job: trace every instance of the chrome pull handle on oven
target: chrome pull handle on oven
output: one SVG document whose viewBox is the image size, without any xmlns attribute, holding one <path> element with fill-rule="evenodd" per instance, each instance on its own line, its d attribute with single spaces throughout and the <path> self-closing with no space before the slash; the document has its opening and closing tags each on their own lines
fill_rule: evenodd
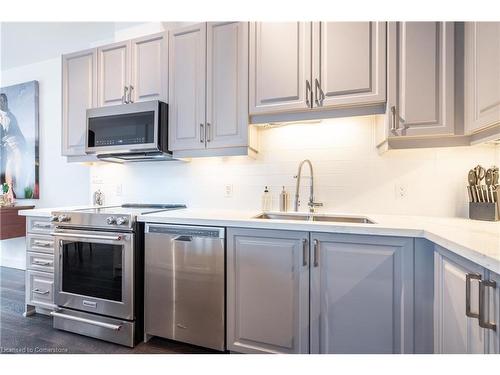
<svg viewBox="0 0 500 375">
<path fill-rule="evenodd" d="M 307 266 L 308 264 L 308 240 L 304 238 L 303 240 L 302 238 L 303 252 L 303 266 Z"/>
<path fill-rule="evenodd" d="M 204 128 L 204 124 L 202 123 L 200 123 L 200 143 L 204 143 L 205 142 L 204 139 L 204 132 L 205 132 Z"/>
<path fill-rule="evenodd" d="M 316 239 L 315 238 L 313 242 L 314 252 L 314 256 L 313 265 L 314 267 L 318 267 L 319 265 L 319 241 Z"/>
<path fill-rule="evenodd" d="M 466 302 L 465 300 L 466 306 L 465 305 L 466 311 L 466 316 L 473 318 L 477 318 L 480 319 L 480 314 L 471 312 L 471 296 L 470 298 L 471 292 L 470 294 L 471 286 L 471 280 L 477 280 L 481 281 L 482 277 L 480 274 L 476 273 L 467 273 L 466 276 Z"/>
<path fill-rule="evenodd" d="M 126 85 L 124 88 L 124 93 L 122 97 L 122 104 L 128 104 L 127 98 L 127 94 L 128 88 Z"/>
<path fill-rule="evenodd" d="M 79 322 L 93 325 L 113 330 L 118 331 L 122 328 L 122 325 L 119 325 L 101 322 L 75 316 L 68 315 L 58 312 L 51 311 L 50 314 L 52 316 L 75 321 Z"/>
<path fill-rule="evenodd" d="M 33 289 L 32 292 L 36 294 L 43 295 L 47 295 L 51 292 L 48 290 L 41 290 L 37 288 L 35 289 Z"/>
<path fill-rule="evenodd" d="M 52 232 L 51 235 L 59 237 L 73 238 L 82 239 L 87 239 L 92 240 L 90 239 L 101 240 L 106 240 L 119 241 L 123 239 L 122 235 L 111 236 L 93 235 L 78 234 L 72 233 L 68 233 Z"/>
<path fill-rule="evenodd" d="M 496 288 L 496 282 L 492 280 L 481 280 L 479 283 L 479 326 L 486 329 L 490 329 L 496 332 L 496 323 L 492 322 L 489 322 L 486 311 L 487 307 L 485 303 L 486 288 L 489 287 L 495 290 Z"/>
</svg>

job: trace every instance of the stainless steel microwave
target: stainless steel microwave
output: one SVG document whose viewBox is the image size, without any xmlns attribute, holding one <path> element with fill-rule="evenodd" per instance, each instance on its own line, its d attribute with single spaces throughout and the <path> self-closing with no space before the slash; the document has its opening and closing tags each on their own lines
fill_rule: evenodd
<svg viewBox="0 0 500 375">
<path fill-rule="evenodd" d="M 157 100 L 155 101 L 139 102 L 135 103 L 89 109 L 86 112 L 87 135 L 86 140 L 86 153 L 91 154 L 96 154 L 99 159 L 118 162 L 157 160 L 172 160 L 172 155 L 168 148 L 168 104 Z"/>
</svg>

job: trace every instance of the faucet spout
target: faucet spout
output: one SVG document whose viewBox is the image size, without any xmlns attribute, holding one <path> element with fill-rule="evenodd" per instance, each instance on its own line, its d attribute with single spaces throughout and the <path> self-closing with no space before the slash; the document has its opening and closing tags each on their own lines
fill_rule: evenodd
<svg viewBox="0 0 500 375">
<path fill-rule="evenodd" d="M 297 213 L 300 202 L 299 199 L 300 184 L 303 164 L 308 164 L 310 171 L 310 180 L 311 178 L 310 187 L 310 193 L 308 205 L 309 206 L 309 210 L 312 214 L 314 212 L 314 208 L 318 206 L 322 206 L 322 203 L 314 202 L 314 186 L 313 167 L 311 161 L 306 159 L 299 164 L 297 176 L 296 174 L 296 179 L 297 177 L 295 194 L 294 209 Z"/>
</svg>

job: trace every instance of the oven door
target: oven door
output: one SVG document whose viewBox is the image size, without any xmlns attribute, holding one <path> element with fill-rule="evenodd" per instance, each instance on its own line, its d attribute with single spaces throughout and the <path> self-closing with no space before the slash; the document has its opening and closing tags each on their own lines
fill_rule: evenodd
<svg viewBox="0 0 500 375">
<path fill-rule="evenodd" d="M 55 239 L 55 303 L 59 306 L 114 317 L 130 320 L 134 320 L 134 233 L 122 233 L 61 229 L 57 229 L 53 234 Z"/>
</svg>

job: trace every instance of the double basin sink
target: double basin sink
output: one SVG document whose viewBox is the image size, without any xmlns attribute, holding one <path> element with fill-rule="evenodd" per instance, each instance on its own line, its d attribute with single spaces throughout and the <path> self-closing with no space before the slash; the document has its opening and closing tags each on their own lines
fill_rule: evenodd
<svg viewBox="0 0 500 375">
<path fill-rule="evenodd" d="M 374 224 L 376 223 L 366 217 L 360 216 L 343 216 L 331 215 L 309 214 L 297 214 L 275 213 L 263 213 L 253 218 L 258 219 L 281 220 L 295 220 L 304 221 L 321 222 L 344 223 Z"/>
</svg>

